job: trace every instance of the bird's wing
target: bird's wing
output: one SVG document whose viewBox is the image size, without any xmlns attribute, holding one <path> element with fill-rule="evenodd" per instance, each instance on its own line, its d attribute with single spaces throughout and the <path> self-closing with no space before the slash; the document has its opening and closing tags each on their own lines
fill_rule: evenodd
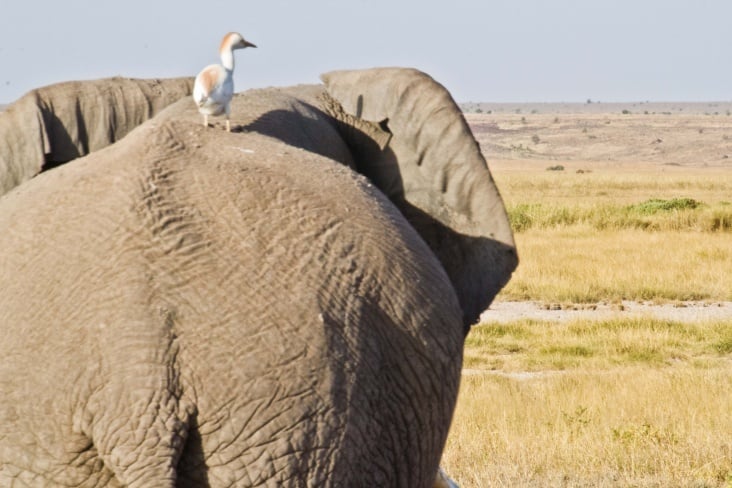
<svg viewBox="0 0 732 488">
<path fill-rule="evenodd" d="M 193 97 L 197 104 L 201 105 L 206 101 L 208 97 L 215 89 L 219 81 L 219 65 L 210 65 L 203 69 L 197 76 L 194 84 Z"/>
</svg>

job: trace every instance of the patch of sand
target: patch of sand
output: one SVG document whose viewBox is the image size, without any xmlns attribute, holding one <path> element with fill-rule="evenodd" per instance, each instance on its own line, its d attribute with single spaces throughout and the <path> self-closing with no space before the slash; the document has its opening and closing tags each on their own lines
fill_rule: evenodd
<svg viewBox="0 0 732 488">
<path fill-rule="evenodd" d="M 534 320 L 562 322 L 576 320 L 604 320 L 620 318 L 652 317 L 656 319 L 683 322 L 694 322 L 712 320 L 732 320 L 732 302 L 727 301 L 717 302 L 681 302 L 665 304 L 655 304 L 647 302 L 624 301 L 617 304 L 603 303 L 587 305 L 573 305 L 545 304 L 533 301 L 517 302 L 505 301 L 496 301 L 480 317 L 480 322 L 492 322 L 505 323 L 520 320 Z"/>
</svg>

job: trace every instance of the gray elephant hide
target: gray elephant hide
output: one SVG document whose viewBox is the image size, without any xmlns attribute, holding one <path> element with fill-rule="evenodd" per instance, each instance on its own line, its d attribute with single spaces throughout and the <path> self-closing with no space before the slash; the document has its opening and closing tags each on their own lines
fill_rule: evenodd
<svg viewBox="0 0 732 488">
<path fill-rule="evenodd" d="M 256 121 L 241 120 L 243 130 L 261 132 L 294 146 L 318 153 L 347 165 L 370 179 L 398 208 L 434 252 L 447 271 L 461 304 L 466 332 L 507 282 L 519 262 L 512 233 L 502 200 L 478 145 L 460 110 L 446 89 L 426 74 L 413 69 L 395 68 L 377 68 L 369 70 L 337 71 L 322 75 L 325 86 L 299 86 L 273 90 L 294 98 L 280 108 L 272 108 L 271 90 L 247 92 L 248 104 L 270 106 Z M 325 140 L 320 124 L 314 122 L 314 113 L 329 115 L 346 146 L 336 138 Z M 195 117 L 190 106 L 181 102 L 178 111 L 192 121 Z"/>
</svg>

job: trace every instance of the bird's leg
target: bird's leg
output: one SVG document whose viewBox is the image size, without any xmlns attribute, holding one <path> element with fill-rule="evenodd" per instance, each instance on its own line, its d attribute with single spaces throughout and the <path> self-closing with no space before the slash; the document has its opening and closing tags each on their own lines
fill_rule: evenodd
<svg viewBox="0 0 732 488">
<path fill-rule="evenodd" d="M 231 132 L 231 130 L 230 121 L 228 117 L 225 122 L 226 124 L 226 130 L 227 132 Z"/>
<path fill-rule="evenodd" d="M 227 132 L 231 132 L 230 119 L 230 112 L 231 112 L 229 103 L 227 104 L 225 108 L 225 115 L 226 119 L 225 122 L 226 126 L 226 130 Z"/>
<path fill-rule="evenodd" d="M 204 123 L 203 121 L 203 123 L 204 127 L 208 127 L 208 114 L 203 114 Z"/>
</svg>

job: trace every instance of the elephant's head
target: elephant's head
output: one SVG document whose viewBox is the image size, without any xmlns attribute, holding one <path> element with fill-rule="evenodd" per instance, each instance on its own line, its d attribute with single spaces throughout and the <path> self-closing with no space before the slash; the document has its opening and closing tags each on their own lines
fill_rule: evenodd
<svg viewBox="0 0 732 488">
<path fill-rule="evenodd" d="M 351 148 L 357 171 L 365 175 L 393 201 L 438 257 L 453 283 L 462 307 L 466 328 L 474 323 L 509 279 L 518 262 L 512 234 L 502 201 L 480 149 L 459 109 L 446 89 L 425 74 L 412 69 L 389 68 L 358 71 L 335 71 L 322 76 L 327 91 L 322 98 L 325 110 L 337 120 L 340 131 Z"/>
</svg>

